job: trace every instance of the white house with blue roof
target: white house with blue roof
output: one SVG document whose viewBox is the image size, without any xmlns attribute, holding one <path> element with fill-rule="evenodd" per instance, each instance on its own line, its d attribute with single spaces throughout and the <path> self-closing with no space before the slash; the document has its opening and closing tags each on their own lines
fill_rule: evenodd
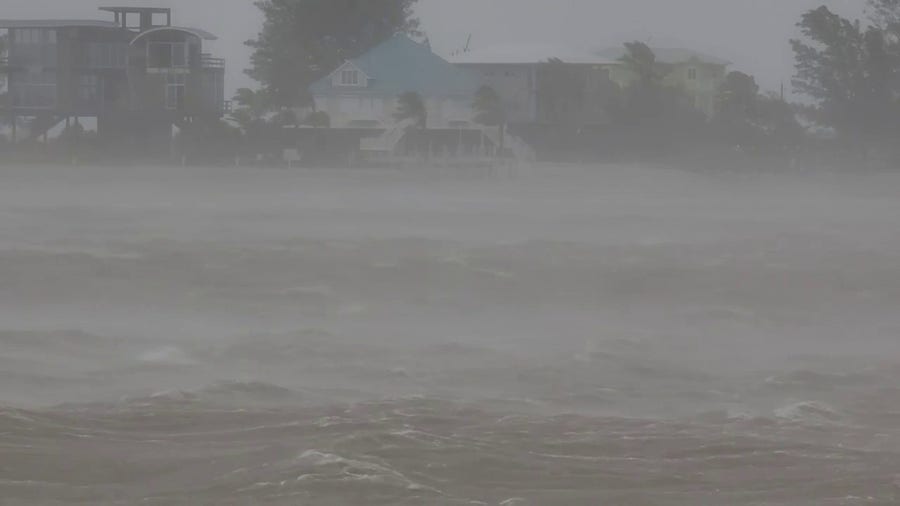
<svg viewBox="0 0 900 506">
<path fill-rule="evenodd" d="M 432 129 L 478 129 L 472 122 L 474 115 L 471 105 L 481 82 L 476 74 L 451 64 L 431 51 L 428 45 L 419 43 L 402 34 L 396 34 L 358 58 L 347 61 L 327 76 L 311 85 L 310 90 L 317 110 L 329 114 L 332 128 L 390 130 L 398 125 L 393 115 L 397 107 L 397 96 L 407 92 L 417 92 L 423 99 L 427 109 L 427 128 Z"/>
</svg>

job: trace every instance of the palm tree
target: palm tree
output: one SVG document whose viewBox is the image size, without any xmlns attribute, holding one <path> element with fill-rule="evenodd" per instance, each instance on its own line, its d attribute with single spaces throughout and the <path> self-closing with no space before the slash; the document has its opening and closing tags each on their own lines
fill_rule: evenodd
<svg viewBox="0 0 900 506">
<path fill-rule="evenodd" d="M 619 59 L 624 65 L 636 78 L 624 91 L 624 105 L 621 112 L 622 116 L 629 122 L 642 122 L 651 118 L 657 118 L 662 114 L 665 100 L 664 96 L 663 79 L 667 73 L 664 66 L 657 62 L 654 52 L 644 42 L 636 41 L 635 42 L 625 43 L 626 53 Z"/>
<path fill-rule="evenodd" d="M 401 94 L 397 99 L 397 108 L 393 115 L 394 119 L 399 122 L 412 120 L 412 125 L 409 127 L 418 131 L 420 149 L 425 137 L 421 134 L 427 129 L 427 110 L 423 99 L 420 94 L 411 91 Z M 424 154 L 427 151 L 422 150 Z"/>
<path fill-rule="evenodd" d="M 656 57 L 651 48 L 644 43 L 636 40 L 635 42 L 625 43 L 626 52 L 619 60 L 632 72 L 638 77 L 639 82 L 643 85 L 652 85 L 657 83 L 664 77 L 656 60 Z"/>
<path fill-rule="evenodd" d="M 413 126 L 421 130 L 425 130 L 427 126 L 427 110 L 425 106 L 423 98 L 417 92 L 406 92 L 397 97 L 397 109 L 394 113 L 393 116 L 396 121 L 414 120 Z"/>
<path fill-rule="evenodd" d="M 504 152 L 505 136 L 505 130 L 507 119 L 502 100 L 497 92 L 491 87 L 485 85 L 477 90 L 472 106 L 475 112 L 475 122 L 485 126 L 495 126 L 499 127 L 499 143 L 498 150 L 502 157 Z"/>
<path fill-rule="evenodd" d="M 716 104 L 716 118 L 721 120 L 744 121 L 754 119 L 759 95 L 759 87 L 753 76 L 737 71 L 733 71 L 728 74 L 723 84 L 719 87 Z"/>
</svg>

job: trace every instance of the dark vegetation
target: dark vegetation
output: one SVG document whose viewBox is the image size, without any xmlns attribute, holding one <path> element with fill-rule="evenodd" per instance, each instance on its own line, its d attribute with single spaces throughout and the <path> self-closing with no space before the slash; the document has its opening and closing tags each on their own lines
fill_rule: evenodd
<svg viewBox="0 0 900 506">
<path fill-rule="evenodd" d="M 729 74 L 719 90 L 712 118 L 700 113 L 684 90 L 664 84 L 666 66 L 658 62 L 651 48 L 640 42 L 628 42 L 621 62 L 637 77 L 628 87 L 604 91 L 608 119 L 602 127 L 583 125 L 579 115 L 587 99 L 583 75 L 557 59 L 542 64 L 539 94 L 545 120 L 540 129 L 532 132 L 506 124 L 507 113 L 496 91 L 483 86 L 471 100 L 476 123 L 499 128 L 501 144 L 506 133 L 530 135 L 541 158 L 552 161 L 646 161 L 759 165 L 761 160 L 771 161 L 777 167 L 834 163 L 879 167 L 900 167 L 900 152 L 895 139 L 900 129 L 900 0 L 869 0 L 866 20 L 847 20 L 823 6 L 806 12 L 797 24 L 799 38 L 789 41 L 795 56 L 794 88 L 803 96 L 802 103 L 791 103 L 781 94 L 763 93 L 753 76 L 735 70 Z M 307 144 L 317 146 L 332 156 L 352 149 L 352 140 L 343 142 L 325 134 L 332 125 L 327 113 L 316 111 L 306 88 L 346 59 L 356 57 L 399 31 L 421 37 L 414 9 L 417 0 L 261 0 L 256 3 L 266 18 L 258 37 L 246 43 L 254 50 L 247 74 L 259 83 L 257 89 L 239 89 L 233 100 L 234 108 L 223 122 L 183 124 L 170 155 L 173 159 L 190 163 L 278 163 L 283 147 L 297 144 L 296 132 L 303 130 Z M 10 157 L 96 161 L 107 155 L 94 136 L 75 125 L 48 145 L 24 144 Z M 410 130 L 425 132 L 429 122 L 421 97 L 411 92 L 399 96 L 395 120 L 410 120 Z M 0 101 L 7 99 L 0 84 Z M 0 149 L 8 142 L 0 137 Z"/>
</svg>

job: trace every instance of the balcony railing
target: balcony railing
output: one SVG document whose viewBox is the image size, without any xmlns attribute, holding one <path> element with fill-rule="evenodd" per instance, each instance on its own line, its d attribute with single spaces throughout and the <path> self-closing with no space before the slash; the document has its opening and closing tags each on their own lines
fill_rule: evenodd
<svg viewBox="0 0 900 506">
<path fill-rule="evenodd" d="M 201 56 L 201 64 L 202 68 L 207 69 L 224 69 L 226 63 L 224 58 L 216 58 L 207 53 L 203 53 Z"/>
</svg>

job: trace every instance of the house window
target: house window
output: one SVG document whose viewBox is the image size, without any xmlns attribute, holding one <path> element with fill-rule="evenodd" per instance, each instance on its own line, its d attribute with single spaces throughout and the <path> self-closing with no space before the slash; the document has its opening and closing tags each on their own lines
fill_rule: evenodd
<svg viewBox="0 0 900 506">
<path fill-rule="evenodd" d="M 84 74 L 79 76 L 78 81 L 78 98 L 80 103 L 88 105 L 97 103 L 99 96 L 99 79 L 97 75 L 91 74 Z"/>
<path fill-rule="evenodd" d="M 38 65 L 48 67 L 54 67 L 57 63 L 57 34 L 55 30 L 39 29 L 15 29 L 11 35 L 15 43 L 15 49 L 13 56 L 17 63 L 29 65 Z"/>
<path fill-rule="evenodd" d="M 187 67 L 189 62 L 188 51 L 188 44 L 183 42 L 152 42 L 148 44 L 148 68 L 182 68 Z"/>
<path fill-rule="evenodd" d="M 224 94 L 224 74 L 220 73 L 204 73 L 200 75 L 202 87 L 202 95 L 204 103 L 208 107 L 215 111 L 222 111 L 225 105 Z"/>
<path fill-rule="evenodd" d="M 341 85 L 346 86 L 359 86 L 359 72 L 355 70 L 342 70 L 340 80 Z"/>
<path fill-rule="evenodd" d="M 57 44 L 56 30 L 37 29 L 16 29 L 13 38 L 16 44 Z"/>
<path fill-rule="evenodd" d="M 151 13 L 151 26 L 156 27 L 166 26 L 170 24 L 171 20 L 171 16 L 166 13 Z"/>
<path fill-rule="evenodd" d="M 123 43 L 87 43 L 88 66 L 91 68 L 122 68 L 126 67 L 127 50 L 127 45 Z"/>
<path fill-rule="evenodd" d="M 696 80 L 697 78 L 697 69 L 695 68 L 689 68 L 688 71 L 688 79 L 691 80 Z"/>
<path fill-rule="evenodd" d="M 56 105 L 57 97 L 57 77 L 55 72 L 51 71 L 16 73 L 10 77 L 10 92 L 14 105 L 20 107 L 43 108 L 51 108 Z"/>
<path fill-rule="evenodd" d="M 186 79 L 185 74 L 177 73 L 170 73 L 166 75 L 166 108 L 172 110 L 183 110 L 186 92 Z"/>
</svg>

